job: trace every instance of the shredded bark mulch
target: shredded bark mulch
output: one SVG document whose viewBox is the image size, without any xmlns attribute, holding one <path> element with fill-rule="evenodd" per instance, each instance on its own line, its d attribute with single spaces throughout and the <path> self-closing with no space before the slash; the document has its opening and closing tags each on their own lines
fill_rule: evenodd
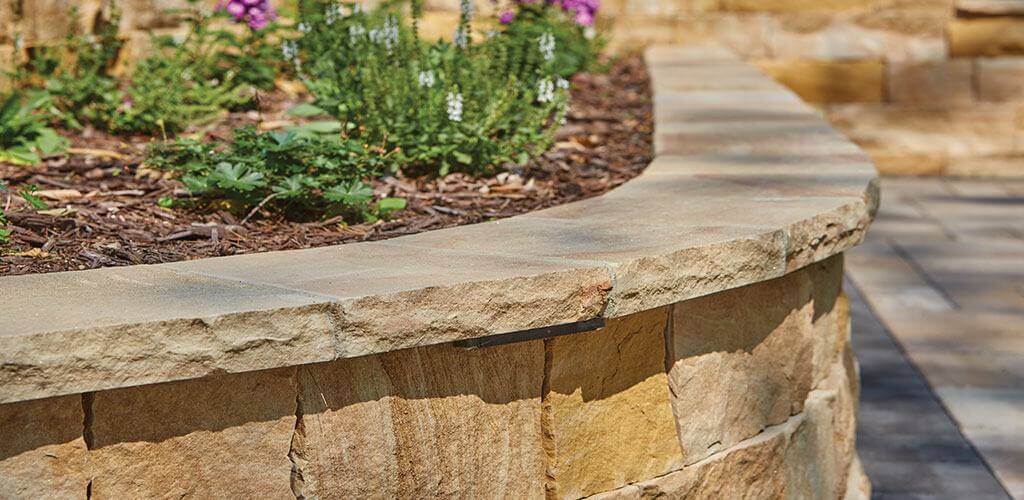
<svg viewBox="0 0 1024 500">
<path fill-rule="evenodd" d="M 408 207 L 382 222 L 346 225 L 339 218 L 301 223 L 262 213 L 245 222 L 228 212 L 180 208 L 161 208 L 159 199 L 185 195 L 181 184 L 139 164 L 145 138 L 135 138 L 133 143 L 96 132 L 74 135 L 72 153 L 31 168 L 0 164 L 0 178 L 14 189 L 34 183 L 53 210 L 34 211 L 15 195 L 0 197 L 12 226 L 12 244 L 0 258 L 0 276 L 179 261 L 206 257 L 311 247 L 389 238 L 447 227 L 502 218 L 599 195 L 638 175 L 652 159 L 652 111 L 648 77 L 640 56 L 634 55 L 618 59 L 607 74 L 581 74 L 574 78 L 573 98 L 567 123 L 559 130 L 556 145 L 526 168 L 484 179 L 455 173 L 440 179 L 388 177 L 374 182 L 377 195 L 407 198 Z M 207 137 L 230 139 L 229 127 L 258 120 L 265 125 L 292 103 L 277 96 L 266 100 L 263 111 L 236 114 L 206 132 Z"/>
</svg>

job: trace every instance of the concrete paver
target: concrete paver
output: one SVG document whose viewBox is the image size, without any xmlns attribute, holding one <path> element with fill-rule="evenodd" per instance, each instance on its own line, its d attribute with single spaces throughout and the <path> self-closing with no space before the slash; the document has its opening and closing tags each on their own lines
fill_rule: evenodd
<svg viewBox="0 0 1024 500">
<path fill-rule="evenodd" d="M 1024 181 L 1009 180 L 907 179 L 883 179 L 882 202 L 878 217 L 880 231 L 869 231 L 866 244 L 848 253 L 847 274 L 881 324 L 872 326 L 862 310 L 859 324 L 855 310 L 854 339 L 862 364 L 865 387 L 859 439 L 866 471 L 879 488 L 877 497 L 982 498 L 1000 493 L 991 490 L 991 480 L 1015 498 L 1024 498 Z M 909 376 L 894 357 L 884 362 L 878 358 L 884 342 L 868 339 L 879 326 L 892 335 L 894 349 L 902 348 L 914 368 Z M 955 429 L 944 427 L 925 403 L 914 403 L 922 390 L 912 378 L 916 377 Z M 951 433 L 966 441 L 979 462 L 971 462 L 970 454 L 957 447 Z M 891 396 L 886 409 L 875 408 L 874 391 Z M 909 423 L 916 429 L 929 429 L 920 435 L 902 428 Z M 890 486 L 901 478 L 905 481 L 898 487 Z M 938 492 L 928 492 L 941 484 Z"/>
</svg>

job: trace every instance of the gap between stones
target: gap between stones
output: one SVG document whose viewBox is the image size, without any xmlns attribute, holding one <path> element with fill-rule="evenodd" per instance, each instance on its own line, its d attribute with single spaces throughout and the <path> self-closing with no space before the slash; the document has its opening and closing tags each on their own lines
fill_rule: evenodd
<svg viewBox="0 0 1024 500">
<path fill-rule="evenodd" d="M 297 367 L 295 371 L 296 391 L 295 425 L 289 447 L 288 458 L 291 464 L 290 483 L 290 488 L 293 495 L 297 500 L 305 500 L 305 475 L 302 464 L 307 463 L 305 456 L 305 426 L 302 405 L 303 386 L 302 377 L 303 367 Z"/>
</svg>

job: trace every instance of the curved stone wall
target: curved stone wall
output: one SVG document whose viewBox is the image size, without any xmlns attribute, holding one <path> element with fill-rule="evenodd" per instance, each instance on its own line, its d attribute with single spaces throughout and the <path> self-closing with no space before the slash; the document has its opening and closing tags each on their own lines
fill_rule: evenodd
<svg viewBox="0 0 1024 500">
<path fill-rule="evenodd" d="M 849 312 L 842 291 L 842 251 L 859 241 L 878 202 L 874 174 L 862 154 L 789 93 L 735 58 L 712 47 L 662 47 L 647 52 L 656 97 L 656 159 L 643 176 L 602 197 L 506 220 L 366 244 L 74 273 L 2 278 L 4 330 L 0 332 L 0 492 L 11 498 L 86 496 L 92 498 L 194 496 L 235 498 L 450 497 L 578 498 L 591 496 L 699 498 L 866 497 L 869 489 L 853 448 L 858 377 L 849 344 Z"/>
</svg>

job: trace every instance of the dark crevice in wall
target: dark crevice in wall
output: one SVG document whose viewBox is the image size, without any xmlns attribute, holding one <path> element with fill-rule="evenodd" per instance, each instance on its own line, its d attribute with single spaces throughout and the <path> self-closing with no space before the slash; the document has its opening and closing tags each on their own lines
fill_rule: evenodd
<svg viewBox="0 0 1024 500">
<path fill-rule="evenodd" d="M 82 434 L 87 450 L 90 450 L 94 449 L 93 421 L 94 420 L 93 409 L 94 393 L 92 392 L 82 393 L 83 421 L 83 430 Z"/>
<path fill-rule="evenodd" d="M 301 500 L 306 498 L 304 467 L 307 463 L 305 451 L 305 425 L 303 416 L 302 393 L 302 367 L 296 370 L 296 394 L 295 423 L 288 456 L 291 463 L 290 487 L 295 498 Z"/>
<path fill-rule="evenodd" d="M 91 500 L 93 494 L 92 489 L 93 485 L 93 481 L 91 480 L 87 483 L 86 492 L 86 500 Z"/>
<path fill-rule="evenodd" d="M 556 339 L 544 339 L 544 360 L 542 385 L 541 390 L 542 394 L 541 409 L 541 434 L 545 465 L 545 498 L 552 499 L 557 497 L 554 471 L 555 445 L 553 434 L 553 425 L 552 410 L 550 400 L 550 383 L 553 354 L 553 343 Z"/>
</svg>

